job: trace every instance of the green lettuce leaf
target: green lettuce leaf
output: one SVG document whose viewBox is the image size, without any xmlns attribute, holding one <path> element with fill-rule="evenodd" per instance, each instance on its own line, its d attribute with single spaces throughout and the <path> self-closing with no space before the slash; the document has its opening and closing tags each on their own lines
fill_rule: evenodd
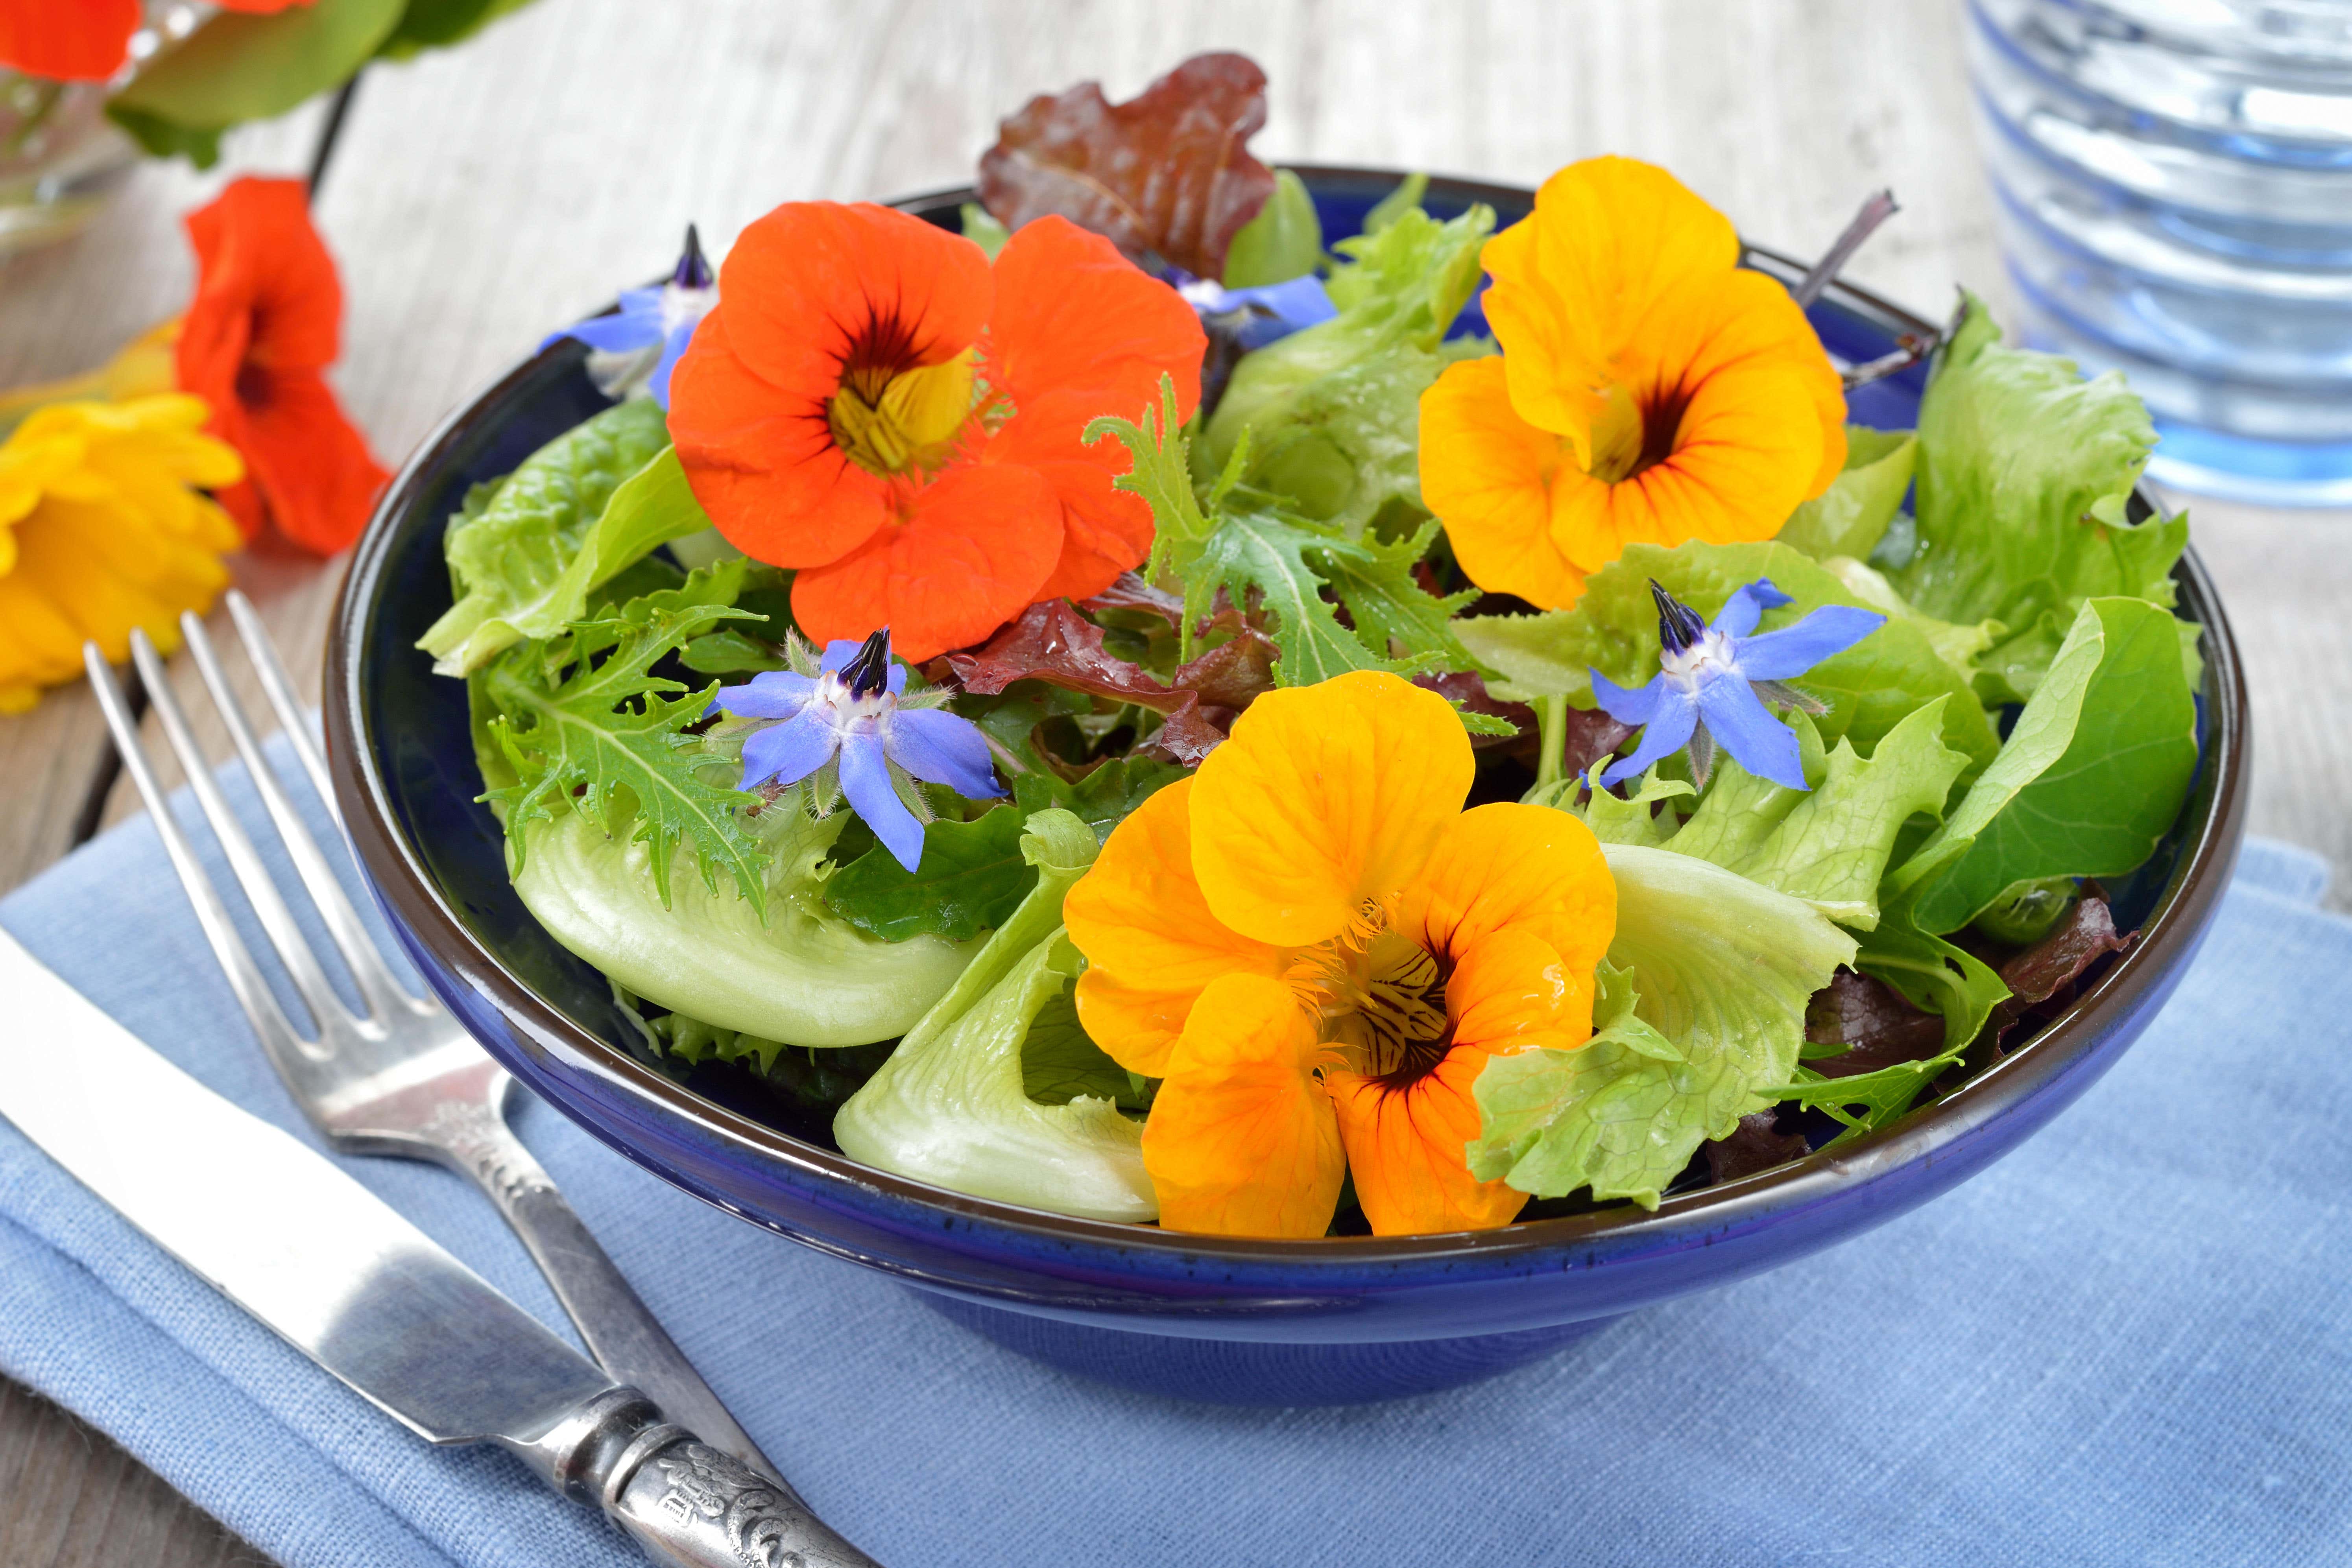
<svg viewBox="0 0 2352 1568">
<path fill-rule="evenodd" d="M 1141 1111 L 1147 1105 L 1137 1077 L 1122 1068 L 1099 1047 L 1086 1031 L 1076 1014 L 1074 995 L 1066 992 L 1048 998 L 1031 1024 L 1021 1051 L 1024 1091 L 1031 1100 L 1045 1105 L 1062 1105 L 1083 1096 L 1112 1101 L 1125 1110 Z"/>
<path fill-rule="evenodd" d="M 1577 1051 L 1539 1050 L 1493 1058 L 1474 1087 L 1482 1113 L 1481 1133 L 1465 1150 L 1472 1173 L 1541 1197 L 1561 1197 L 1589 1186 L 1597 1199 L 1625 1197 L 1651 1208 L 1706 1139 L 1728 1135 L 1741 1116 L 1772 1103 L 1759 1090 L 1788 1081 L 1798 1064 L 1809 998 L 1856 952 L 1855 941 L 1809 906 L 1704 861 L 1652 847 L 1603 846 L 1618 891 L 1618 925 L 1608 961 L 1631 976 L 1629 990 L 1613 994 L 1607 976 L 1594 1015 L 1601 1032 Z"/>
<path fill-rule="evenodd" d="M 825 883 L 823 896 L 828 910 L 858 928 L 889 941 L 902 941 L 924 933 L 961 943 L 1001 925 L 1025 898 L 1036 876 L 1023 852 L 1024 816 L 1020 810 L 999 808 L 965 821 L 943 818 L 926 823 L 918 870 L 909 872 L 879 843 L 840 868 Z"/>
<path fill-rule="evenodd" d="M 1981 301 L 1969 297 L 1962 323 L 1940 354 L 1921 406 L 1916 505 L 1918 540 L 1913 559 L 1891 574 L 1895 588 L 1923 614 L 1958 623 L 1999 620 L 2008 632 L 1984 659 L 1978 688 L 1989 702 L 2020 701 L 2031 695 L 2087 597 L 2128 595 L 2169 609 L 2175 597 L 2169 573 L 2188 540 L 2186 517 L 2153 517 L 2135 527 L 2126 521 L 2126 504 L 2157 438 L 2146 408 L 2116 371 L 2082 381 L 2072 361 L 2005 346 Z"/>
<path fill-rule="evenodd" d="M 583 423 L 532 455 L 505 481 L 485 510 L 454 517 L 445 545 L 457 600 L 418 642 L 443 674 L 464 674 L 480 667 L 499 651 L 528 637 L 551 638 L 584 611 L 587 592 L 667 538 L 708 526 L 673 456 L 666 465 L 654 463 L 670 446 L 664 414 L 649 399 L 627 401 Z"/>
<path fill-rule="evenodd" d="M 1916 451 L 1916 439 L 1910 434 L 1848 424 L 1846 465 L 1826 493 L 1799 506 L 1776 537 L 1777 540 L 1820 560 L 1837 556 L 1867 557 L 1886 532 L 1911 484 Z"/>
<path fill-rule="evenodd" d="M 1251 446 L 1245 435 L 1204 505 L 1191 483 L 1187 439 L 1176 423 L 1172 385 L 1163 377 L 1160 410 L 1145 410 L 1140 422 L 1099 417 L 1087 428 L 1087 442 L 1115 436 L 1129 447 L 1134 465 L 1114 485 L 1144 498 L 1153 508 L 1156 532 L 1147 578 L 1175 577 L 1183 588 L 1180 657 L 1190 658 L 1192 630 L 1210 612 L 1221 589 L 1236 603 L 1255 602 L 1275 619 L 1276 679 L 1283 685 L 1307 685 L 1359 668 L 1402 671 L 1431 666 L 1467 668 L 1470 657 L 1454 638 L 1449 610 L 1462 601 L 1426 594 L 1411 575 L 1419 543 L 1433 537 L 1426 528 L 1401 545 L 1349 538 L 1335 526 L 1267 507 L 1226 507 Z M 1349 608 L 1357 629 L 1343 625 L 1323 592 L 1328 585 Z"/>
<path fill-rule="evenodd" d="M 1964 675 L 1973 679 L 1979 659 L 2006 629 L 2000 622 L 1990 620 L 1969 624 L 1946 622 L 1923 614 L 1901 597 L 1883 573 L 1864 561 L 1849 556 L 1829 556 L 1821 562 L 1862 603 L 1890 616 L 1909 622 L 1922 631 L 1937 653 Z"/>
<path fill-rule="evenodd" d="M 844 1153 L 866 1164 L 970 1194 L 1087 1218 L 1139 1222 L 1157 1217 L 1156 1199 L 1141 1159 L 1141 1124 L 1129 1119 L 1108 1099 L 1081 1094 L 1057 1105 L 1040 1104 L 1025 1090 L 1024 1043 L 1048 1006 L 1064 994 L 1084 963 L 1060 926 L 1063 897 L 1092 863 L 1098 847 L 1092 829 L 1071 813 L 1049 810 L 1030 816 L 1023 846 L 1039 878 L 1024 903 L 989 939 L 952 987 L 907 1034 L 888 1061 L 836 1114 L 833 1131 Z"/>
<path fill-rule="evenodd" d="M 656 662 L 715 623 L 750 613 L 732 606 L 749 563 L 737 560 L 691 576 L 685 586 L 635 599 L 606 619 L 582 622 L 552 644 L 517 647 L 486 672 L 482 696 L 498 710 L 486 726 L 517 781 L 490 795 L 508 827 L 509 853 L 520 868 L 535 841 L 533 825 L 566 811 L 583 815 L 645 844 L 656 891 L 666 904 L 672 893 L 671 859 L 681 843 L 691 850 L 711 891 L 725 871 L 757 914 L 764 897 L 765 853 L 742 812 L 760 799 L 709 777 L 733 771 L 684 733 L 705 715 L 718 683 L 698 692 L 650 671 Z"/>
<path fill-rule="evenodd" d="M 763 903 L 687 878 L 666 889 L 655 874 L 651 843 L 607 831 L 586 812 L 562 809 L 531 828 L 530 852 L 514 871 L 514 886 L 528 909 L 560 944 L 631 991 L 698 1020 L 777 1045 L 835 1049 L 889 1040 L 911 1028 L 961 972 L 973 949 L 929 936 L 887 944 L 827 914 L 818 896 L 821 862 L 847 818 L 840 813 L 821 823 L 793 811 L 782 844 L 762 847 Z"/>
<path fill-rule="evenodd" d="M 2095 598 L 2084 603 L 2056 657 L 1999 753 L 1943 823 L 1890 877 L 1886 894 L 1923 933 L 1940 934 L 1965 925 L 2013 883 L 2059 876 L 2118 875 L 2144 862 L 2176 819 L 2198 762 L 2195 709 L 2181 663 L 2177 622 L 2168 612 L 2137 598 Z"/>
<path fill-rule="evenodd" d="M 1293 510 L 1356 536 L 1394 500 L 1419 511 L 1418 415 L 1420 396 L 1452 360 L 1492 350 L 1488 343 L 1443 340 L 1478 282 L 1480 247 L 1495 224 L 1492 209 L 1477 206 L 1444 225 L 1415 208 L 1399 211 L 1382 229 L 1340 242 L 1337 249 L 1350 260 L 1335 267 L 1326 285 L 1339 314 L 1243 357 L 1203 433 L 1202 460 L 1218 471 L 1248 445 L 1241 481 L 1255 491 L 1286 498 Z"/>
<path fill-rule="evenodd" d="M 1721 545 L 1695 541 L 1673 549 L 1643 544 L 1628 546 L 1621 559 L 1587 580 L 1584 596 L 1573 609 L 1534 615 L 1471 617 L 1454 622 L 1457 637 L 1468 652 L 1504 678 L 1488 682 L 1489 690 L 1506 700 L 1527 702 L 1560 693 L 1580 708 L 1591 706 L 1590 671 L 1594 668 L 1628 688 L 1644 684 L 1659 671 L 1656 612 L 1647 584 L 1653 579 L 1710 620 L 1740 585 L 1767 577 L 1794 602 L 1766 613 L 1761 624 L 1766 631 L 1788 624 L 1822 604 L 1862 604 L 1833 574 L 1797 550 L 1776 542 Z M 1979 768 L 1999 750 L 1999 738 L 1963 674 L 1941 657 L 1926 632 L 1910 621 L 1893 620 L 1853 646 L 1824 661 L 1794 683 L 1829 706 L 1817 721 L 1824 743 L 1848 737 L 1864 758 L 1910 714 L 1942 695 L 1953 698 L 1942 709 L 1942 741 Z"/>
<path fill-rule="evenodd" d="M 1602 843 L 1654 846 L 1669 843 L 1675 832 L 1677 819 L 1672 811 L 1654 813 L 1652 807 L 1658 802 L 1696 795 L 1694 786 L 1685 780 L 1663 779 L 1654 765 L 1643 777 L 1637 793 L 1623 799 L 1598 787 L 1598 777 L 1607 763 L 1596 763 L 1581 784 L 1590 790 L 1590 799 L 1580 807 L 1570 803 L 1579 786 L 1575 779 L 1548 796 L 1530 793 L 1529 803 L 1555 805 L 1580 817 Z"/>
<path fill-rule="evenodd" d="M 219 134 L 236 124 L 278 116 L 348 79 L 393 37 L 406 10 L 406 0 L 317 0 L 271 14 L 219 12 L 147 63 L 109 103 L 107 113 L 156 156 L 184 153 L 201 169 L 217 161 Z"/>
<path fill-rule="evenodd" d="M 1761 1091 L 1768 1097 L 1825 1112 L 1846 1126 L 1834 1142 L 1843 1142 L 1888 1124 L 1909 1110 L 1922 1092 L 1958 1059 L 1983 1029 L 1994 1008 L 2011 993 L 1997 973 L 1974 956 L 1937 937 L 1924 935 L 1899 921 L 1891 921 L 1863 936 L 1854 967 L 1891 984 L 1916 1006 L 1945 1017 L 1945 1048 L 1927 1059 L 1833 1079 L 1800 1066 L 1794 1081 Z"/>
<path fill-rule="evenodd" d="M 1255 217 L 1235 233 L 1226 253 L 1223 287 L 1233 289 L 1278 283 L 1316 271 L 1323 260 L 1322 229 L 1313 201 L 1299 175 L 1288 169 L 1276 169 L 1275 191 Z"/>
<path fill-rule="evenodd" d="M 1900 832 L 1915 817 L 1938 818 L 1967 758 L 1941 744 L 1941 706 L 1951 698 L 1943 695 L 1916 711 L 1885 737 L 1866 760 L 1843 738 L 1824 758 L 1802 715 L 1799 716 L 1800 740 L 1809 740 L 1807 776 L 1813 788 L 1801 793 L 1749 775 L 1727 757 L 1696 810 L 1664 847 L 1711 861 L 1761 884 L 1803 901 L 1823 915 L 1853 929 L 1869 931 L 1879 924 L 1878 889 Z"/>
</svg>

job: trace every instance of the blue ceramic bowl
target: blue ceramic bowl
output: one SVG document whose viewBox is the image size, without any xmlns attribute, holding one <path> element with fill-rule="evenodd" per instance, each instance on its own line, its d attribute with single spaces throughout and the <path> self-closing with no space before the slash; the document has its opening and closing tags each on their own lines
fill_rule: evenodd
<svg viewBox="0 0 2352 1568">
<path fill-rule="evenodd" d="M 2210 923 L 2243 831 L 2246 706 L 2237 652 L 2211 585 L 2192 553 L 2180 563 L 2181 613 L 2206 626 L 2200 771 L 2179 823 L 2147 869 L 2116 889 L 2119 922 L 2145 935 L 2040 1036 L 1958 1091 L 1875 1135 L 1745 1179 L 1669 1196 L 1654 1213 L 1622 1205 L 1468 1235 L 1227 1242 L 1048 1214 L 944 1190 L 860 1166 L 831 1147 L 822 1120 L 799 1127 L 726 1071 L 679 1079 L 642 1055 L 603 977 L 547 937 L 508 886 L 499 827 L 481 806 L 461 684 L 434 675 L 414 643 L 450 601 L 440 546 L 445 520 L 471 484 L 507 473 L 546 441 L 604 406 L 567 344 L 525 361 L 446 423 L 400 473 L 357 549 L 332 629 L 325 710 L 340 802 L 377 896 L 414 959 L 443 999 L 516 1077 L 630 1159 L 755 1225 L 898 1277 L 958 1322 L 1041 1361 L 1139 1389 L 1213 1401 L 1292 1405 L 1376 1399 L 1471 1382 L 1560 1349 L 1627 1311 L 1779 1265 L 1856 1234 L 1962 1181 L 2043 1124 L 2083 1092 L 2138 1035 L 2172 991 Z M 1811 311 L 1825 343 L 1851 361 L 1874 357 L 1928 324 L 1857 290 L 1832 287 Z M 1394 172 L 1303 170 L 1331 236 L 1353 233 Z M 1857 393 L 1853 417 L 1885 428 L 1912 424 L 1925 375 L 1916 368 Z M 1508 223 L 1529 209 L 1528 192 L 1438 180 L 1429 204 L 1441 214 L 1483 199 Z M 968 193 L 954 191 L 901 204 L 946 225 Z M 1750 264 L 1793 277 L 1793 262 L 1756 250 Z"/>
</svg>

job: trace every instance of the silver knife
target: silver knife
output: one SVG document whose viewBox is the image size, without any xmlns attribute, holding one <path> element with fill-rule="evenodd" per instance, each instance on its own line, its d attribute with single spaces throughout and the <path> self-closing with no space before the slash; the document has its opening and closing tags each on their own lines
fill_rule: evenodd
<svg viewBox="0 0 2352 1568">
<path fill-rule="evenodd" d="M 215 1093 L 147 1047 L 0 931 L 0 993 L 11 1000 L 0 1034 L 0 1115 L 166 1251 L 395 1420 L 435 1445 L 493 1443 L 512 1452 L 560 1494 L 602 1509 L 655 1563 L 693 1568 L 879 1568 L 822 1522 L 795 1493 L 670 1423 L 641 1393 L 609 1377 L 319 1153 Z"/>
</svg>

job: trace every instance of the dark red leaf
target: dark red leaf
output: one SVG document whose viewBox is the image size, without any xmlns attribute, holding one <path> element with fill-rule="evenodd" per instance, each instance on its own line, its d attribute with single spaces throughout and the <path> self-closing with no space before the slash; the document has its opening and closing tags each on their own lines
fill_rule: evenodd
<svg viewBox="0 0 2352 1568">
<path fill-rule="evenodd" d="M 2043 939 L 2012 956 L 2000 967 L 2000 974 L 2013 994 L 1996 1008 L 1992 1019 L 2004 1030 L 2028 1015 L 2047 1016 L 2073 999 L 2076 986 L 2085 970 L 2104 954 L 2126 952 L 2138 933 L 2117 935 L 2106 899 L 2087 888 L 2074 908 Z"/>
<path fill-rule="evenodd" d="M 1810 1153 L 1809 1144 L 1801 1134 L 1781 1134 L 1776 1130 L 1775 1113 L 1769 1109 L 1743 1116 L 1733 1133 L 1724 1139 L 1706 1141 L 1704 1147 L 1713 1183 L 1720 1184 L 1776 1166 Z"/>
<path fill-rule="evenodd" d="M 1231 238 L 1262 208 L 1276 188 L 1273 172 L 1249 154 L 1244 142 L 1265 120 L 1265 74 L 1247 56 L 1210 52 L 1187 60 L 1125 104 L 1109 104 L 1096 82 L 1084 82 L 1058 95 L 1039 95 L 1001 125 L 999 140 L 980 161 L 980 194 L 989 212 L 1010 229 L 1054 213 L 1107 236 L 1139 265 L 1171 264 L 1202 278 L 1221 278 Z"/>
<path fill-rule="evenodd" d="M 1601 709 L 1582 710 L 1570 706 L 1565 710 L 1563 730 L 1563 776 L 1582 777 L 1594 764 L 1611 756 L 1633 732 L 1633 727 L 1623 725 Z"/>
<path fill-rule="evenodd" d="M 1279 656 L 1279 645 L 1261 632 L 1244 626 L 1236 631 L 1231 640 L 1205 652 L 1177 670 L 1174 682 L 1176 690 L 1198 692 L 1203 706 L 1238 710 L 1245 708 L 1257 696 L 1275 688 L 1274 665 Z"/>
<path fill-rule="evenodd" d="M 1152 586 L 1135 571 L 1122 573 L 1108 589 L 1095 597 L 1082 601 L 1082 608 L 1091 611 L 1136 611 L 1160 615 L 1172 628 L 1181 627 L 1182 599 Z"/>
<path fill-rule="evenodd" d="M 1469 711 L 1505 719 L 1517 727 L 1517 736 L 1471 736 L 1473 748 L 1517 747 L 1539 733 L 1539 723 L 1532 707 L 1495 698 L 1487 692 L 1482 677 L 1473 672 L 1413 674 L 1412 684 L 1433 692 Z"/>
<path fill-rule="evenodd" d="M 1161 756 L 1186 767 L 1196 766 L 1210 751 L 1228 738 L 1227 729 L 1235 715 L 1232 709 L 1203 706 L 1196 694 L 1187 692 L 1181 706 L 1171 712 L 1160 730 L 1138 750 L 1142 753 Z"/>
<path fill-rule="evenodd" d="M 1806 1040 L 1815 1045 L 1848 1044 L 1853 1048 L 1840 1055 L 1805 1060 L 1805 1066 L 1830 1078 L 1847 1077 L 1933 1056 L 1943 1049 L 1946 1032 L 1943 1018 L 1916 1007 L 1895 988 L 1874 977 L 1841 967 L 1828 986 L 1814 994 L 1807 1009 Z"/>
<path fill-rule="evenodd" d="M 949 654 L 950 665 L 967 691 L 980 695 L 999 694 L 1018 680 L 1035 678 L 1070 689 L 1139 704 L 1169 713 L 1186 700 L 1135 664 L 1106 651 L 1102 631 L 1064 599 L 1034 604 L 979 649 Z"/>
</svg>

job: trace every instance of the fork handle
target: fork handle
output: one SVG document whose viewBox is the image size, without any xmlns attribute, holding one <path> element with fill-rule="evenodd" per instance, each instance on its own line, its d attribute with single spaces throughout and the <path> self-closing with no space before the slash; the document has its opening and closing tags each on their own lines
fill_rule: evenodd
<svg viewBox="0 0 2352 1568">
<path fill-rule="evenodd" d="M 460 1136 L 444 1122 L 438 1155 L 478 1184 L 497 1206 L 541 1270 L 594 1358 L 614 1378 L 645 1392 L 672 1419 L 698 1435 L 703 1442 L 734 1455 L 780 1486 L 785 1483 L 659 1323 L 545 1172 L 494 1109 L 484 1106 L 467 1115 Z"/>
</svg>

